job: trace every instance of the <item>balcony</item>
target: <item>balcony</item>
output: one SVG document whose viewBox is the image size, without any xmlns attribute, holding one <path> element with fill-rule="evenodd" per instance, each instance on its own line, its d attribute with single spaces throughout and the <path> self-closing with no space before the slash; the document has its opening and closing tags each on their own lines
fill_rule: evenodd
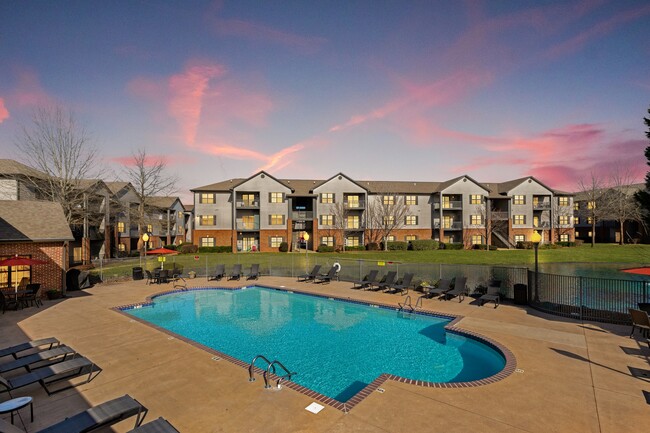
<svg viewBox="0 0 650 433">
<path fill-rule="evenodd" d="M 453 222 L 451 223 L 445 223 L 441 226 L 444 230 L 462 230 L 463 228 L 462 222 Z M 440 229 L 441 227 L 440 222 L 434 222 L 434 228 L 436 229 Z"/>
<path fill-rule="evenodd" d="M 312 220 L 313 218 L 314 213 L 311 211 L 293 211 L 291 214 L 291 218 L 294 220 Z"/>
<path fill-rule="evenodd" d="M 547 230 L 550 229 L 550 222 L 542 222 L 535 224 L 532 226 L 536 229 L 543 229 Z"/>
<path fill-rule="evenodd" d="M 356 209 L 361 210 L 365 209 L 365 201 L 353 201 L 349 202 L 344 200 L 343 204 L 345 209 L 354 210 Z"/>
<path fill-rule="evenodd" d="M 259 209 L 259 201 L 236 201 L 236 208 L 241 209 Z"/>
<path fill-rule="evenodd" d="M 551 203 L 549 202 L 540 202 L 536 203 L 533 203 L 533 209 L 536 210 L 550 210 L 551 208 Z"/>
<path fill-rule="evenodd" d="M 252 223 L 250 222 L 244 222 L 240 220 L 236 220 L 236 230 L 241 231 L 259 231 L 260 227 L 259 221 L 256 221 Z"/>
<path fill-rule="evenodd" d="M 501 221 L 508 220 L 509 216 L 507 211 L 494 211 L 490 213 L 492 221 Z"/>
<path fill-rule="evenodd" d="M 449 202 L 444 202 L 440 204 L 439 204 L 442 209 L 447 210 L 462 210 L 462 201 L 447 201 Z"/>
</svg>

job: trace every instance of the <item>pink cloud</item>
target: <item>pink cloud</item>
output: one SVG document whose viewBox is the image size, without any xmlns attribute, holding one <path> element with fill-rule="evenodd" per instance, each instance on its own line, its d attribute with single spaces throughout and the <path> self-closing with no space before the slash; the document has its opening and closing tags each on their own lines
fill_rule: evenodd
<svg viewBox="0 0 650 433">
<path fill-rule="evenodd" d="M 196 146 L 201 151 L 216 156 L 239 160 L 254 160 L 262 162 L 262 165 L 258 167 L 257 171 L 262 170 L 273 170 L 277 171 L 290 165 L 293 161 L 293 155 L 304 149 L 305 145 L 300 142 L 282 149 L 275 153 L 269 155 L 258 151 L 244 148 L 240 146 L 235 146 L 224 143 L 203 143 Z"/>
<path fill-rule="evenodd" d="M 4 99 L 0 97 L 0 123 L 9 118 L 9 112 L 5 105 Z"/>
<path fill-rule="evenodd" d="M 17 106 L 22 107 L 49 106 L 55 105 L 55 101 L 41 86 L 40 81 L 36 72 L 30 68 L 19 66 L 13 66 L 13 72 L 17 79 L 16 85 L 13 91 L 8 95 L 7 99 Z"/>
</svg>

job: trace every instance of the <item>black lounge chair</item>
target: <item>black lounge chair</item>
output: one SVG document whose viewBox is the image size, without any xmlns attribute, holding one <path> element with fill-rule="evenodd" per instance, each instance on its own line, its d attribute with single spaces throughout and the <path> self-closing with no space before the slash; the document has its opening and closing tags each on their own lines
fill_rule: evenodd
<svg viewBox="0 0 650 433">
<path fill-rule="evenodd" d="M 630 335 L 631 338 L 634 334 L 635 328 L 641 331 L 643 337 L 648 338 L 650 331 L 650 319 L 648 313 L 644 311 L 630 308 L 629 310 L 632 320 L 632 329 Z"/>
<path fill-rule="evenodd" d="M 233 267 L 232 273 L 228 279 L 231 280 L 240 280 L 242 273 L 242 265 L 240 264 L 235 264 Z"/>
<path fill-rule="evenodd" d="M 318 265 L 315 265 L 311 272 L 307 274 L 303 274 L 299 276 L 298 277 L 298 281 L 302 281 L 305 282 L 314 280 L 318 275 L 319 272 L 321 268 L 321 265 L 317 264 Z"/>
<path fill-rule="evenodd" d="M 438 298 L 441 299 L 448 300 L 454 297 L 458 297 L 460 303 L 462 302 L 467 294 L 466 284 L 467 278 L 465 277 L 457 277 L 454 284 L 454 288 L 446 292 Z"/>
<path fill-rule="evenodd" d="M 163 418 L 161 416 L 160 418 L 142 425 L 128 432 L 129 433 L 180 433 L 173 425 Z"/>
<path fill-rule="evenodd" d="M 259 277 L 259 264 L 252 264 L 250 273 L 251 274 L 247 275 L 247 280 L 251 280 L 252 279 L 257 280 Z"/>
<path fill-rule="evenodd" d="M 408 290 L 411 285 L 411 282 L 414 276 L 414 273 L 405 273 L 400 283 L 394 284 L 387 288 L 387 291 L 391 293 L 395 293 L 399 292 L 401 294 L 405 292 L 408 293 Z"/>
<path fill-rule="evenodd" d="M 379 270 L 371 270 L 363 279 L 355 281 L 353 281 L 353 288 L 358 289 L 363 289 L 372 286 L 376 281 Z"/>
<path fill-rule="evenodd" d="M 31 384 L 38 383 L 44 388 L 48 395 L 70 388 L 72 385 L 63 388 L 51 389 L 50 385 L 61 380 L 79 377 L 87 373 L 88 377 L 84 383 L 90 382 L 92 378 L 92 373 L 97 370 L 94 364 L 86 358 L 79 357 L 38 369 L 22 375 L 8 379 L 0 376 L 0 384 L 11 396 L 11 391 Z"/>
<path fill-rule="evenodd" d="M 337 271 L 337 267 L 336 266 L 332 266 L 328 272 L 329 273 L 325 274 L 317 275 L 314 280 L 314 283 L 325 283 L 325 282 L 329 283 L 335 276 Z"/>
<path fill-rule="evenodd" d="M 396 271 L 389 271 L 376 286 L 374 289 L 371 288 L 370 290 L 385 290 L 389 288 L 395 283 L 395 279 L 397 275 Z"/>
<path fill-rule="evenodd" d="M 60 345 L 59 340 L 53 337 L 46 338 L 24 342 L 16 345 L 0 349 L 0 358 L 11 355 L 15 360 L 21 356 L 25 356 L 27 354 L 21 354 L 22 352 L 29 351 L 29 353 L 33 353 L 34 351 L 51 349 L 56 346 Z"/>
<path fill-rule="evenodd" d="M 451 280 L 447 279 L 440 279 L 438 283 L 437 287 L 429 289 L 427 293 L 422 297 L 428 298 L 432 298 L 436 296 L 440 296 L 451 290 Z"/>
<path fill-rule="evenodd" d="M 76 353 L 74 349 L 64 345 L 61 345 L 50 349 L 31 354 L 0 365 L 0 373 L 4 373 L 10 371 L 20 368 L 26 368 L 28 372 L 33 369 L 47 366 L 59 362 L 65 361 L 70 354 L 73 357 Z"/>
<path fill-rule="evenodd" d="M 219 264 L 217 265 L 216 266 L 215 273 L 212 275 L 208 276 L 208 281 L 213 280 L 220 280 L 226 276 L 225 268 L 225 264 Z"/>
<path fill-rule="evenodd" d="M 500 299 L 501 281 L 497 280 L 492 280 L 488 285 L 487 292 L 478 298 L 479 306 L 483 306 L 487 302 L 494 302 L 496 309 L 500 303 Z"/>
</svg>

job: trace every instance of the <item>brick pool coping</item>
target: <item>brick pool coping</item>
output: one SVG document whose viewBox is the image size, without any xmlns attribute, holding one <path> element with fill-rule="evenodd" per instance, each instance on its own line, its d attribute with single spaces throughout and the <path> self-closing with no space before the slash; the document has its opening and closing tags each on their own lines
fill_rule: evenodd
<svg viewBox="0 0 650 433">
<path fill-rule="evenodd" d="M 416 314 L 448 319 L 452 321 L 444 327 L 446 331 L 476 340 L 500 352 L 505 360 L 505 366 L 500 372 L 483 379 L 464 382 L 432 382 L 410 379 L 390 374 L 383 373 L 347 401 L 343 403 L 298 384 L 289 380 L 285 380 L 281 383 L 287 387 L 327 405 L 346 413 L 351 410 L 373 392 L 377 391 L 384 382 L 388 380 L 424 387 L 443 388 L 463 388 L 481 386 L 497 382 L 506 378 L 516 370 L 516 359 L 513 353 L 506 347 L 496 341 L 477 333 L 458 328 L 457 324 L 465 316 L 446 313 L 425 309 L 404 313 L 407 314 Z M 229 290 L 233 291 L 245 289 L 252 286 L 245 285 L 237 287 L 207 287 L 179 288 L 156 293 L 148 296 L 144 302 L 113 307 L 112 310 L 117 312 L 133 320 L 153 328 L 207 352 L 218 358 L 224 359 L 247 370 L 250 364 L 187 338 L 154 324 L 126 313 L 126 311 L 151 305 L 156 297 L 182 292 L 212 290 Z M 387 303 L 363 301 L 337 296 L 320 294 L 279 286 L 257 284 L 253 286 L 263 288 L 352 303 L 399 311 L 399 307 Z M 260 375 L 265 372 L 258 367 L 254 366 L 254 372 Z M 279 379 L 276 375 L 271 375 L 270 380 Z"/>
</svg>

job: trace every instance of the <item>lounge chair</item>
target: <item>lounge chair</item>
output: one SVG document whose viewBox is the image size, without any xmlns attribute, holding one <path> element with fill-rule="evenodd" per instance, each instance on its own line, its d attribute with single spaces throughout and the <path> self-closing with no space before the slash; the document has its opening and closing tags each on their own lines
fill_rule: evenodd
<svg viewBox="0 0 650 433">
<path fill-rule="evenodd" d="M 337 268 L 336 266 L 332 266 L 328 272 L 329 273 L 325 274 L 317 275 L 314 280 L 314 283 L 323 283 L 327 282 L 328 283 L 336 276 Z"/>
<path fill-rule="evenodd" d="M 161 416 L 160 418 L 142 425 L 128 432 L 129 433 L 180 433 L 173 425 L 163 418 Z"/>
<path fill-rule="evenodd" d="M 632 329 L 630 335 L 630 339 L 633 335 L 636 328 L 641 331 L 643 337 L 648 338 L 650 331 L 650 320 L 647 312 L 640 310 L 630 308 L 629 310 L 632 320 Z"/>
<path fill-rule="evenodd" d="M 65 361 L 69 355 L 74 356 L 77 352 L 73 349 L 65 345 L 61 345 L 51 349 L 42 351 L 25 356 L 0 365 L 0 373 L 4 373 L 10 371 L 20 368 L 26 368 L 28 372 L 33 369 L 47 366 L 59 362 Z"/>
<path fill-rule="evenodd" d="M 501 281 L 497 280 L 493 280 L 488 284 L 487 292 L 478 298 L 479 306 L 483 306 L 487 302 L 495 302 L 495 308 L 497 308 L 500 302 Z"/>
<path fill-rule="evenodd" d="M 252 264 L 250 273 L 247 276 L 247 280 L 251 280 L 252 279 L 257 280 L 259 277 L 259 264 Z"/>
<path fill-rule="evenodd" d="M 215 271 L 213 275 L 208 276 L 208 281 L 213 280 L 220 280 L 226 276 L 225 268 L 225 264 L 219 264 L 217 265 L 216 266 Z"/>
<path fill-rule="evenodd" d="M 353 281 L 353 288 L 358 289 L 363 289 L 372 286 L 376 281 L 379 270 L 371 270 L 363 279 L 355 281 Z"/>
<path fill-rule="evenodd" d="M 432 298 L 435 296 L 441 296 L 447 293 L 451 288 L 451 280 L 447 279 L 440 279 L 438 283 L 437 287 L 428 290 L 428 292 L 422 297 L 428 298 Z"/>
<path fill-rule="evenodd" d="M 374 289 L 371 288 L 370 290 L 385 290 L 391 287 L 395 282 L 396 277 L 397 275 L 396 271 L 389 271 L 376 286 Z"/>
<path fill-rule="evenodd" d="M 311 272 L 307 274 L 303 274 L 299 276 L 298 277 L 298 281 L 302 281 L 305 282 L 314 280 L 318 275 L 319 272 L 321 268 L 321 265 L 317 264 L 318 265 L 315 265 Z"/>
<path fill-rule="evenodd" d="M 405 292 L 408 293 L 408 290 L 411 285 L 411 282 L 414 276 L 414 273 L 405 273 L 402 279 L 399 283 L 391 285 L 387 290 L 391 293 L 395 293 L 399 292 L 401 294 Z"/>
<path fill-rule="evenodd" d="M 228 279 L 231 280 L 240 280 L 242 273 L 242 265 L 240 264 L 235 264 L 233 267 L 232 273 Z"/>
<path fill-rule="evenodd" d="M 457 277 L 454 284 L 454 288 L 441 295 L 439 299 L 449 300 L 454 297 L 458 297 L 460 303 L 462 302 L 467 294 L 466 284 L 467 278 L 465 277 Z"/>
<path fill-rule="evenodd" d="M 0 375 L 0 384 L 11 396 L 11 391 L 35 383 L 40 383 L 41 385 L 49 395 L 69 388 L 73 385 L 53 390 L 48 386 L 53 383 L 62 380 L 80 376 L 88 373 L 88 377 L 85 383 L 89 383 L 92 378 L 92 374 L 96 369 L 95 365 L 89 360 L 83 357 L 79 357 L 38 369 L 22 375 L 8 379 Z"/>
<path fill-rule="evenodd" d="M 11 355 L 15 359 L 26 355 L 21 353 L 29 350 L 31 354 L 34 350 L 46 350 L 51 349 L 56 346 L 60 345 L 59 340 L 53 337 L 49 337 L 47 338 L 41 339 L 24 342 L 16 345 L 0 349 L 0 358 Z"/>
</svg>

